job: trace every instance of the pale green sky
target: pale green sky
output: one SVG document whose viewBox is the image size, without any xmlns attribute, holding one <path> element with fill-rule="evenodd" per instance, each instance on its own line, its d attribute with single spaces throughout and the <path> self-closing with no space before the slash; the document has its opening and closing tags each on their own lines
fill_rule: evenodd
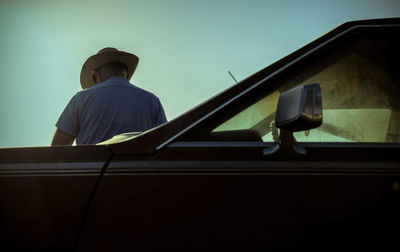
<svg viewBox="0 0 400 252">
<path fill-rule="evenodd" d="M 400 0 L 338 0 L 334 1 L 244 0 L 221 1 L 215 0 L 158 0 L 70 1 L 42 0 L 0 0 L 0 107 L 1 126 L 0 137 L 0 147 L 39 146 L 49 145 L 55 129 L 54 125 L 62 111 L 72 96 L 81 89 L 79 81 L 80 70 L 85 59 L 102 48 L 110 46 L 134 53 L 140 57 L 139 67 L 130 82 L 152 92 L 159 97 L 170 120 L 235 83 L 226 71 L 230 70 L 239 81 L 267 66 L 345 22 L 351 20 L 400 16 Z"/>
</svg>

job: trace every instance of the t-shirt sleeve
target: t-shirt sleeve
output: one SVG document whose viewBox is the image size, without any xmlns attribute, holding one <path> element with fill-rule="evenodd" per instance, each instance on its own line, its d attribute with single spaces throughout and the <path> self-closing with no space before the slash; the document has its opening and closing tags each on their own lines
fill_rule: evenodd
<svg viewBox="0 0 400 252">
<path fill-rule="evenodd" d="M 73 136 L 77 136 L 79 132 L 79 126 L 78 109 L 78 105 L 77 98 L 79 94 L 79 93 L 74 96 L 73 96 L 68 104 L 65 108 L 57 122 L 55 126 L 62 131 L 68 134 Z"/>
<path fill-rule="evenodd" d="M 160 101 L 158 100 L 160 99 L 157 99 L 158 103 L 158 111 L 156 119 L 155 126 L 161 125 L 162 124 L 168 121 L 167 120 L 167 119 L 163 108 Z"/>
</svg>

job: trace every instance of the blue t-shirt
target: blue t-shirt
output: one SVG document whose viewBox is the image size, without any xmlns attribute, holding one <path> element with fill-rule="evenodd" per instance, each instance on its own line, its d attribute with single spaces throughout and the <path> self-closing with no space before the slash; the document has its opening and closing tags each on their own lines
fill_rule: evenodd
<svg viewBox="0 0 400 252">
<path fill-rule="evenodd" d="M 150 129 L 167 121 L 164 111 L 159 99 L 153 94 L 137 87 L 133 85 L 126 79 L 122 77 L 111 77 L 104 82 L 87 89 L 79 92 L 72 98 L 64 110 L 55 126 L 68 134 L 76 137 L 76 144 L 95 144 L 111 138 L 118 134 L 129 132 L 141 132 Z"/>
</svg>

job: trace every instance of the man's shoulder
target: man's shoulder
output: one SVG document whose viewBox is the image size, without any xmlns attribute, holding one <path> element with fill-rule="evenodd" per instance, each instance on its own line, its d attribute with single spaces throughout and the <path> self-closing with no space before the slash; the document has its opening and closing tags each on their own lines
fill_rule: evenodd
<svg viewBox="0 0 400 252">
<path fill-rule="evenodd" d="M 84 100 L 87 98 L 91 97 L 92 95 L 97 96 L 96 94 L 103 93 L 107 93 L 115 91 L 118 93 L 121 92 L 127 93 L 125 92 L 131 92 L 136 94 L 143 98 L 146 98 L 152 100 L 153 102 L 160 103 L 160 99 L 154 94 L 151 92 L 139 87 L 136 85 L 129 82 L 113 82 L 109 81 L 111 82 L 98 84 L 94 86 L 78 92 L 74 97 L 78 100 Z"/>
<path fill-rule="evenodd" d="M 135 85 L 131 85 L 136 91 L 142 93 L 140 94 L 145 95 L 154 99 L 159 100 L 159 99 L 156 95 L 151 92 L 141 88 Z"/>
<path fill-rule="evenodd" d="M 85 89 L 85 90 L 78 91 L 72 98 L 72 100 L 79 101 L 83 99 L 85 99 L 85 98 L 90 91 L 87 90 L 89 89 Z"/>
</svg>

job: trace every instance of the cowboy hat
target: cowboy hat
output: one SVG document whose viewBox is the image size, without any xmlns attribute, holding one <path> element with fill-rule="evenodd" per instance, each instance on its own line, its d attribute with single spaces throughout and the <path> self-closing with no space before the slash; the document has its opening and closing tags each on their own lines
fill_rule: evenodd
<svg viewBox="0 0 400 252">
<path fill-rule="evenodd" d="M 127 68 L 128 72 L 128 80 L 130 80 L 137 67 L 139 59 L 136 55 L 121 51 L 120 51 L 115 48 L 108 47 L 100 50 L 98 53 L 91 56 L 86 60 L 82 67 L 80 78 L 81 85 L 83 89 L 91 87 L 95 85 L 91 71 L 96 69 L 105 64 L 113 62 L 119 62 L 125 64 Z"/>
</svg>

